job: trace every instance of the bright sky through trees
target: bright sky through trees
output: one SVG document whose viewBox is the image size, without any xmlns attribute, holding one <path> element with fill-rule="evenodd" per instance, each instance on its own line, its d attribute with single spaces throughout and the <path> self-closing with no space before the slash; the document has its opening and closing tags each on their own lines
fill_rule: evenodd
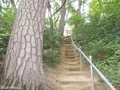
<svg viewBox="0 0 120 90">
<path fill-rule="evenodd" d="M 84 0 L 83 3 L 82 8 L 81 6 L 81 11 L 82 15 L 86 17 L 88 13 L 89 7 L 88 7 L 90 2 L 93 0 L 86 0 L 88 1 Z M 75 6 L 76 11 L 78 8 L 78 1 L 75 1 L 73 4 L 73 6 Z M 72 27 L 70 27 L 66 22 L 65 29 L 69 30 L 67 29 L 72 29 Z M 67 18 L 68 20 L 71 16 L 70 12 L 69 14 L 67 13 L 66 12 L 67 16 Z M 86 21 L 88 21 L 87 18 Z"/>
</svg>

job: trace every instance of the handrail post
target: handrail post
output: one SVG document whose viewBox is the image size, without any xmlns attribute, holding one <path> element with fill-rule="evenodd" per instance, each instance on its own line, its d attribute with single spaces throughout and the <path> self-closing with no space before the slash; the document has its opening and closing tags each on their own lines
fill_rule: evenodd
<svg viewBox="0 0 120 90">
<path fill-rule="evenodd" d="M 93 68 L 91 64 L 90 66 L 91 78 L 92 90 L 94 90 L 94 79 Z M 92 64 L 92 56 L 89 56 L 89 59 Z"/>
<path fill-rule="evenodd" d="M 81 52 L 79 52 L 80 54 L 80 64 L 81 72 L 83 70 L 82 61 L 82 56 Z M 79 51 L 81 48 L 80 46 Z"/>
<path fill-rule="evenodd" d="M 87 61 L 91 66 L 90 67 L 92 72 L 91 73 L 91 78 L 93 78 L 93 69 L 92 71 L 93 67 L 94 69 L 102 79 L 108 86 L 110 90 L 117 90 L 115 88 L 107 79 L 97 68 L 92 62 L 92 57 L 88 58 L 81 49 L 77 48 L 77 47 L 74 43 L 72 37 L 71 38 L 73 46 L 77 49 L 75 50 L 78 50 L 81 54 Z M 95 80 L 92 79 L 91 83 L 92 81 L 92 90 L 94 90 L 94 82 L 93 81 Z M 91 60 L 91 61 L 90 62 L 90 60 Z"/>
</svg>

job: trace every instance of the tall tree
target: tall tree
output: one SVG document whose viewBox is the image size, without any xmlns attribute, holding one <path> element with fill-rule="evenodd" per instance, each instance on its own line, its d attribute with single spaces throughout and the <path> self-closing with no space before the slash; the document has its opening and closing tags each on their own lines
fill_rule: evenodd
<svg viewBox="0 0 120 90">
<path fill-rule="evenodd" d="M 62 5 L 63 5 L 61 9 L 61 16 L 59 26 L 59 32 L 60 36 L 62 36 L 64 31 L 65 21 L 66 7 L 65 9 L 66 4 L 66 0 L 62 0 Z"/>
<path fill-rule="evenodd" d="M 81 14 L 81 12 L 82 0 L 78 0 L 78 14 Z"/>
<path fill-rule="evenodd" d="M 14 8 L 16 9 L 15 1 L 14 0 L 10 0 L 11 3 Z"/>
<path fill-rule="evenodd" d="M 21 0 L 20 4 L 16 17 L 11 35 L 9 41 L 4 65 L 3 78 L 1 82 L 2 84 L 1 88 L 4 89 L 5 89 L 5 87 L 12 89 L 11 87 L 17 87 L 15 88 L 21 87 L 22 89 L 23 90 L 50 90 L 49 87 L 50 84 L 48 82 L 45 76 L 42 65 L 42 57 L 43 39 L 43 29 L 44 25 L 45 13 L 48 2 L 48 0 Z"/>
</svg>

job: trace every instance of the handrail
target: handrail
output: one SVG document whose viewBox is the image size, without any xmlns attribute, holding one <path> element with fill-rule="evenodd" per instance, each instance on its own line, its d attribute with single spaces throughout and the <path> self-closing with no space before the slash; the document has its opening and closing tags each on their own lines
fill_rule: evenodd
<svg viewBox="0 0 120 90">
<path fill-rule="evenodd" d="M 81 53 L 89 63 L 91 65 L 101 78 L 108 86 L 110 90 L 116 90 L 114 87 L 106 78 L 97 68 L 90 60 L 83 52 L 80 48 L 76 48 L 78 47 L 74 44 L 72 37 L 70 37 L 73 45 L 77 51 Z"/>
</svg>

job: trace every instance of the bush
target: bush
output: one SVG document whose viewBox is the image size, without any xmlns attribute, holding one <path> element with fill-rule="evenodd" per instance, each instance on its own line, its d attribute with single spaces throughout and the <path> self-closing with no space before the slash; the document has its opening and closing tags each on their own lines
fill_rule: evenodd
<svg viewBox="0 0 120 90">
<path fill-rule="evenodd" d="M 0 27 L 0 56 L 6 55 L 5 54 L 6 50 L 9 38 L 12 27 L 14 20 L 15 14 L 14 16 L 14 11 L 13 11 L 10 9 L 6 9 L 5 11 L 0 14 L 0 24 L 1 22 Z"/>
<path fill-rule="evenodd" d="M 45 28 L 44 37 L 43 52 L 43 59 L 44 65 L 48 65 L 53 67 L 57 65 L 58 62 L 59 64 L 60 56 L 59 57 L 60 54 L 60 47 L 61 43 L 60 42 L 60 38 L 58 34 L 58 31 L 56 30 L 52 30 L 52 31 L 48 28 L 47 27 Z"/>
</svg>

